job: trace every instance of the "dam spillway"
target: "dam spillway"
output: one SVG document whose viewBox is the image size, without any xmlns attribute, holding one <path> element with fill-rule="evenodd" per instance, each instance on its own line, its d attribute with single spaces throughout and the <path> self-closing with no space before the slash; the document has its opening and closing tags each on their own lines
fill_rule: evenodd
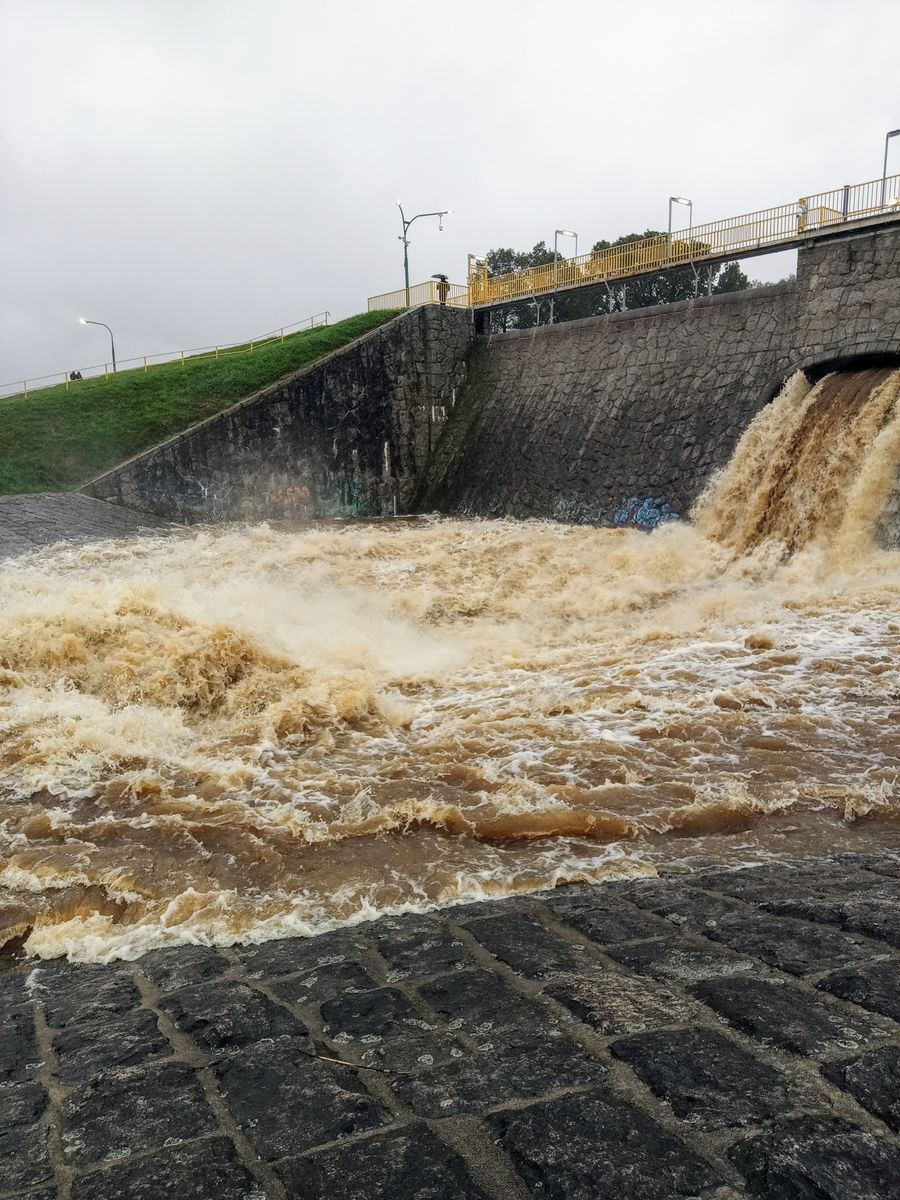
<svg viewBox="0 0 900 1200">
<path fill-rule="evenodd" d="M 824 378 L 812 388 L 800 376 L 748 427 L 726 471 L 712 479 L 691 523 L 671 524 L 653 533 L 529 522 L 427 519 L 281 530 L 252 525 L 51 549 L 7 561 L 2 568 L 3 759 L 0 780 L 5 934 L 36 954 L 91 959 L 125 956 L 184 941 L 218 944 L 318 932 L 382 914 L 706 861 L 726 864 L 802 850 L 882 844 L 896 829 L 900 759 L 896 728 L 900 556 L 877 547 L 877 532 L 896 499 L 899 370 L 882 368 Z"/>
</svg>

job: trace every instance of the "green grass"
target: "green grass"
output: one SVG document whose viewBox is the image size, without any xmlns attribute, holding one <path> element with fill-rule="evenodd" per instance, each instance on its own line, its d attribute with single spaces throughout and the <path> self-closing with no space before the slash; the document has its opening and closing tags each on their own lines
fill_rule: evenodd
<svg viewBox="0 0 900 1200">
<path fill-rule="evenodd" d="M 293 334 L 247 353 L 230 353 L 224 357 L 152 366 L 146 374 L 142 369 L 122 371 L 107 379 L 97 378 L 44 389 L 0 401 L 0 494 L 66 490 L 83 485 L 86 481 L 302 367 L 311 364 L 396 315 L 392 311 L 383 310 L 354 316 L 335 324 Z"/>
</svg>

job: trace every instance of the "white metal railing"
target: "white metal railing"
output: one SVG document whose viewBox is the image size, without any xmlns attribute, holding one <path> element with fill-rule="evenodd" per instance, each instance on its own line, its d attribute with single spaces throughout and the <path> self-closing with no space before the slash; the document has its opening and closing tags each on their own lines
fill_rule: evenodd
<svg viewBox="0 0 900 1200">
<path fill-rule="evenodd" d="M 328 325 L 331 312 L 325 311 L 249 340 L 147 355 L 117 361 L 116 369 L 149 371 L 153 366 L 175 363 L 185 364 L 205 359 L 217 359 L 235 354 L 248 353 L 282 340 L 294 333 Z M 112 363 L 103 363 L 45 375 L 0 385 L 0 400 L 20 395 L 27 396 L 33 391 L 48 387 L 64 385 L 67 389 L 77 387 L 78 383 L 88 378 L 109 377 L 112 372 Z"/>
</svg>

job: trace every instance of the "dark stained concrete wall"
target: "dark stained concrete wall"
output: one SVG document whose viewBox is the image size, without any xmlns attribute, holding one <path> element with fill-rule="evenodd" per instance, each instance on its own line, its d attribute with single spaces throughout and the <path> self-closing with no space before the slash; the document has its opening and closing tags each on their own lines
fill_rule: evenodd
<svg viewBox="0 0 900 1200">
<path fill-rule="evenodd" d="M 82 490 L 94 497 L 178 521 L 370 515 L 406 508 L 465 373 L 467 356 L 473 336 L 471 312 L 433 306 L 402 315 L 320 362 L 293 375 L 94 480 Z"/>
<path fill-rule="evenodd" d="M 470 359 L 468 379 L 415 500 L 418 508 L 461 514 L 547 517 L 569 522 L 604 523 L 629 496 L 663 497 L 685 514 L 715 469 L 726 464 L 746 425 L 795 368 L 819 369 L 836 360 L 900 352 L 900 231 L 894 226 L 816 243 L 800 251 L 795 283 L 478 339 Z"/>
</svg>

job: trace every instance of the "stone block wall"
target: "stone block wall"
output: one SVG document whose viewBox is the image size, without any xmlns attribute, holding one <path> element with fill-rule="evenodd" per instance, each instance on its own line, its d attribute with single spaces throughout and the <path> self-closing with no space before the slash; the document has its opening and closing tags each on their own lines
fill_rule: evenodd
<svg viewBox="0 0 900 1200">
<path fill-rule="evenodd" d="M 94 480 L 82 490 L 97 498 L 179 521 L 371 515 L 406 509 L 466 372 L 467 357 L 473 337 L 471 312 L 429 305 L 403 314 L 311 367 L 302 370 Z"/>
<path fill-rule="evenodd" d="M 788 284 L 477 339 L 469 363 L 468 379 L 415 498 L 418 509 L 486 516 L 546 517 L 575 523 L 605 523 L 630 496 L 659 496 L 685 515 L 714 470 L 726 464 L 746 425 L 796 368 L 822 372 L 830 364 L 879 355 L 900 355 L 900 231 L 893 225 L 815 243 L 800 250 L 797 278 Z"/>
</svg>

